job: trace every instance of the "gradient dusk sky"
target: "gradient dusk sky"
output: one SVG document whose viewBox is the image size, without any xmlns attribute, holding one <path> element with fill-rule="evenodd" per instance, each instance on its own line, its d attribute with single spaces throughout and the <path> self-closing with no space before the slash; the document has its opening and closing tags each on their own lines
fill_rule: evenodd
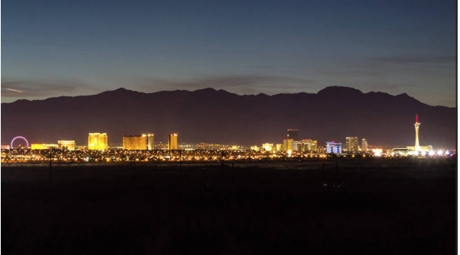
<svg viewBox="0 0 460 255">
<path fill-rule="evenodd" d="M 86 95 L 122 87 L 145 92 L 182 89 L 194 90 L 208 87 L 225 90 L 239 94 L 315 93 L 328 86 L 346 86 L 359 89 L 364 92 L 381 91 L 394 95 L 405 93 L 427 104 L 454 107 L 456 102 L 456 1 L 211 1 L 125 1 L 3 0 L 2 5 L 2 102 L 10 102 L 20 99 L 43 99 L 48 97 Z"/>
</svg>

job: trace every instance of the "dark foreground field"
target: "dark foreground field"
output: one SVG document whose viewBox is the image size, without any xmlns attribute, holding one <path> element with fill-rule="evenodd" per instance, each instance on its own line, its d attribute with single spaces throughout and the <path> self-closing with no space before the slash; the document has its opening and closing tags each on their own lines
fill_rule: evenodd
<svg viewBox="0 0 460 255">
<path fill-rule="evenodd" d="M 49 167 L 27 167 L 2 165 L 2 254 L 262 254 L 266 253 L 291 254 L 456 254 L 456 237 L 457 217 L 456 192 L 457 164 L 453 159 L 397 160 L 367 159 L 356 160 L 344 159 L 338 161 L 320 161 L 277 163 L 235 163 L 235 168 L 227 161 L 222 172 L 221 164 L 182 165 L 182 172 L 176 163 L 158 165 L 150 163 L 121 165 L 117 164 L 105 165 L 53 166 L 51 185 L 49 181 Z"/>
</svg>

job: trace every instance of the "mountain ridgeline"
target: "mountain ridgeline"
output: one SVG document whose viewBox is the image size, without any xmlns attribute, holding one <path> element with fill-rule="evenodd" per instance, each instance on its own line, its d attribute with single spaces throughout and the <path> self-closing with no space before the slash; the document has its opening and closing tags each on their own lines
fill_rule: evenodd
<svg viewBox="0 0 460 255">
<path fill-rule="evenodd" d="M 109 143 L 121 143 L 123 135 L 155 133 L 155 142 L 167 142 L 167 133 L 178 132 L 180 142 L 194 143 L 203 142 L 224 144 L 259 145 L 266 142 L 281 143 L 286 137 L 286 129 L 291 128 L 299 128 L 299 139 L 318 139 L 318 145 L 324 146 L 326 141 L 340 141 L 344 144 L 346 136 L 356 136 L 360 139 L 365 137 L 370 145 L 394 145 L 405 146 L 414 145 L 415 137 L 414 125 L 415 115 L 419 114 L 420 130 L 420 144 L 444 147 L 456 146 L 456 108 L 427 105 L 405 94 L 394 96 L 380 92 L 363 93 L 356 89 L 344 87 L 328 87 L 315 94 L 302 93 L 292 94 L 280 94 L 269 96 L 264 94 L 240 96 L 223 90 L 205 89 L 193 91 L 165 91 L 153 93 L 144 93 L 128 90 L 122 88 L 89 96 L 65 97 L 50 98 L 45 100 L 19 100 L 12 103 L 2 103 L 2 144 L 9 144 L 14 136 L 25 136 L 32 143 L 55 143 L 59 140 L 76 140 L 77 145 L 86 145 L 89 132 L 107 132 Z"/>
</svg>

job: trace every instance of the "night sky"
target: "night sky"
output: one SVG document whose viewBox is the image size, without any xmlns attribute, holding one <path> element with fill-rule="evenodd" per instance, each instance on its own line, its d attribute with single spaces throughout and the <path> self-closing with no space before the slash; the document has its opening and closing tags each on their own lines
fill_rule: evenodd
<svg viewBox="0 0 460 255">
<path fill-rule="evenodd" d="M 86 95 L 122 87 L 145 92 L 182 89 L 191 90 L 210 87 L 240 94 L 315 93 L 328 86 L 350 86 L 365 92 L 380 91 L 395 95 L 405 93 L 429 105 L 456 106 L 456 1 L 216 1 L 123 1 L 3 0 L 2 8 L 2 102 L 11 102 L 20 99 L 43 99 L 48 97 Z"/>
</svg>

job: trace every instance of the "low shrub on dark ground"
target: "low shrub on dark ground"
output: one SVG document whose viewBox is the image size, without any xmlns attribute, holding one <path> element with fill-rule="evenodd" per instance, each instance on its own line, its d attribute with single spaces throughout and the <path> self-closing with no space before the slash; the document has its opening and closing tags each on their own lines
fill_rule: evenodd
<svg viewBox="0 0 460 255">
<path fill-rule="evenodd" d="M 181 172 L 177 163 L 167 166 L 134 164 L 130 166 L 110 165 L 106 166 L 52 167 L 52 184 L 49 183 L 49 169 L 45 167 L 2 167 L 2 253 L 7 254 L 256 254 L 269 253 L 292 254 L 456 254 L 456 176 L 456 162 L 451 160 L 412 162 L 388 161 L 385 166 L 368 161 L 360 166 L 359 161 L 338 162 L 338 169 L 333 161 L 326 161 L 324 171 L 321 163 L 308 164 L 303 168 L 291 163 L 282 169 L 272 169 L 270 164 L 240 167 L 236 164 L 234 170 L 227 162 L 224 170 L 217 164 L 206 166 L 183 165 Z"/>
</svg>

